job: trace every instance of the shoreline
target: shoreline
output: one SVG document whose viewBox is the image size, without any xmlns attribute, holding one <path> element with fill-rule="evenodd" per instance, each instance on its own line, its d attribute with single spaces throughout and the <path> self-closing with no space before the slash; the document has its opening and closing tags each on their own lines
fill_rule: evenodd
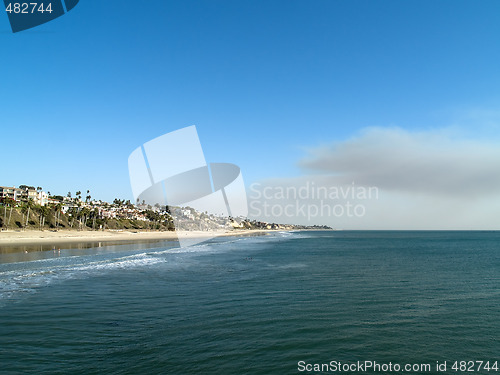
<svg viewBox="0 0 500 375">
<path fill-rule="evenodd" d="M 4 231 L 0 232 L 0 252 L 22 246 L 42 246 L 46 248 L 52 246 L 56 247 L 67 244 L 110 243 L 118 244 L 123 243 L 135 243 L 157 241 L 177 241 L 179 237 L 188 238 L 220 237 L 239 236 L 266 235 L 272 230 L 236 230 L 230 231 L 226 230 L 216 231 L 155 231 L 119 230 L 91 231 L 60 230 L 58 231 Z"/>
</svg>

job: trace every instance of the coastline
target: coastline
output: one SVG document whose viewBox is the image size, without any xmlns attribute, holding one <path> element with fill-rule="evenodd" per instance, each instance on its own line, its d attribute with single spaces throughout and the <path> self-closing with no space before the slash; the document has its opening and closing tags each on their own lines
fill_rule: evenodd
<svg viewBox="0 0 500 375">
<path fill-rule="evenodd" d="M 150 231 L 124 230 L 86 231 L 64 230 L 57 231 L 4 231 L 0 232 L 0 253 L 4 250 L 12 250 L 17 247 L 24 246 L 42 246 L 46 249 L 51 246 L 58 247 L 62 245 L 71 244 L 110 243 L 118 244 L 123 243 L 161 241 L 176 241 L 178 237 L 191 238 L 217 237 L 226 236 L 242 236 L 265 235 L 272 230 L 235 230 L 229 231 L 225 230 L 219 231 Z"/>
</svg>

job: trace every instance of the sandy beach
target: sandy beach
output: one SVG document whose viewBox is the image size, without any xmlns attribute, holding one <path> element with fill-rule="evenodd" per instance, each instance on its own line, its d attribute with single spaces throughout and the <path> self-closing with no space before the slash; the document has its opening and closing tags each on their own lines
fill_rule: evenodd
<svg viewBox="0 0 500 375">
<path fill-rule="evenodd" d="M 42 245 L 46 248 L 49 246 L 60 246 L 66 244 L 106 242 L 114 243 L 171 240 L 176 240 L 180 237 L 189 238 L 199 238 L 219 236 L 242 236 L 263 235 L 270 231 L 262 230 L 242 230 L 209 232 L 205 231 L 150 231 L 152 232 L 129 230 L 84 231 L 61 230 L 57 231 L 4 231 L 0 232 L 0 248 L 16 247 L 22 245 Z"/>
</svg>

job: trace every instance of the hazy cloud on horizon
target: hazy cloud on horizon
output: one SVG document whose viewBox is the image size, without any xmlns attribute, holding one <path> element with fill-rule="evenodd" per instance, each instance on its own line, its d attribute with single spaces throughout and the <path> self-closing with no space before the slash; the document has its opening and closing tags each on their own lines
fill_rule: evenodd
<svg viewBox="0 0 500 375">
<path fill-rule="evenodd" d="M 299 162 L 299 166 L 306 172 L 310 172 L 334 175 L 347 183 L 354 181 L 358 184 L 376 186 L 384 190 L 404 192 L 413 192 L 452 195 L 483 196 L 487 194 L 498 194 L 500 190 L 500 143 L 496 143 L 456 138 L 446 130 L 434 130 L 422 132 L 411 132 L 398 128 L 368 128 L 355 137 L 348 140 L 309 150 L 310 155 Z"/>
<path fill-rule="evenodd" d="M 354 229 L 499 229 L 498 214 L 500 210 L 500 144 L 490 140 L 468 139 L 459 136 L 449 128 L 415 132 L 411 132 L 398 128 L 367 128 L 351 139 L 309 149 L 307 156 L 300 160 L 298 164 L 304 172 L 302 176 L 263 180 L 249 193 L 250 213 L 261 213 L 264 200 L 278 214 L 287 207 L 296 216 L 274 215 L 260 216 L 263 220 L 281 222 L 295 222 L 303 224 L 327 224 L 335 228 Z M 351 197 L 320 200 L 312 196 L 311 186 L 332 189 L 340 187 L 376 187 L 379 193 L 376 199 L 358 199 Z M 338 208 L 339 215 L 321 213 L 308 217 L 296 208 L 298 203 L 314 212 L 324 204 Z M 291 196 L 282 197 L 279 193 L 289 188 L 305 190 L 306 185 L 310 195 L 304 199 Z M 364 215 L 347 215 L 347 205 L 362 205 Z M 258 192 L 268 192 L 267 198 Z"/>
</svg>

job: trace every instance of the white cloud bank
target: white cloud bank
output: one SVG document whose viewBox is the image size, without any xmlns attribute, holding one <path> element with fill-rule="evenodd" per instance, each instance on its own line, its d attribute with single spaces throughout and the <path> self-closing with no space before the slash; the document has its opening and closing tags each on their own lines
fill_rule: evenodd
<svg viewBox="0 0 500 375">
<path fill-rule="evenodd" d="M 267 221 L 296 222 L 307 224 L 327 224 L 336 228 L 355 229 L 500 229 L 500 142 L 458 138 L 447 129 L 411 132 L 397 128 L 368 128 L 352 139 L 311 149 L 308 156 L 298 163 L 305 173 L 299 178 L 269 180 L 253 185 L 249 192 L 250 215 Z M 378 196 L 364 197 L 360 195 L 335 196 L 330 193 L 350 187 L 358 193 L 364 188 L 376 187 Z M 353 211 L 348 215 L 348 204 L 353 208 L 358 205 L 357 215 Z M 301 198 L 292 192 L 302 188 L 303 194 Z M 311 196 L 320 187 L 320 196 Z M 263 213 L 265 204 L 268 204 L 267 215 Z"/>
</svg>

